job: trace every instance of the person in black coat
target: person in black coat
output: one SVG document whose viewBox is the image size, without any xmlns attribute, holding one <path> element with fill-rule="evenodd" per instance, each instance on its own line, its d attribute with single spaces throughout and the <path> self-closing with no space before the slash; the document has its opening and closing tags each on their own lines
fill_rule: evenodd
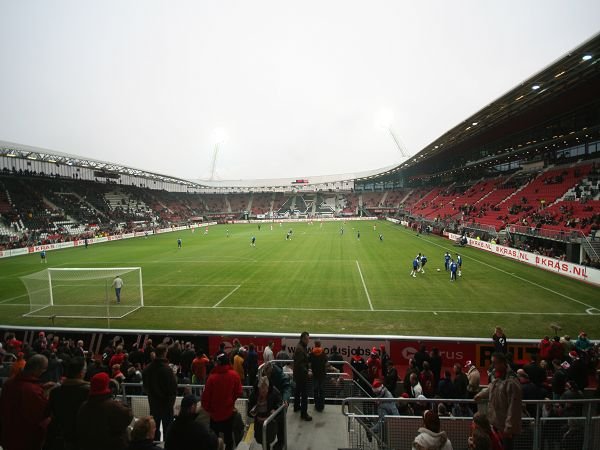
<svg viewBox="0 0 600 450">
<path fill-rule="evenodd" d="M 156 424 L 156 429 L 155 440 L 160 441 L 160 425 L 162 422 L 163 430 L 167 430 L 173 420 L 173 414 L 175 401 L 177 390 L 177 383 L 175 375 L 173 371 L 169 366 L 166 358 L 167 349 L 165 345 L 161 344 L 156 347 L 155 351 L 156 357 L 144 370 L 142 374 L 143 384 L 144 389 L 148 396 L 150 412 L 154 419 Z"/>
<path fill-rule="evenodd" d="M 204 424 L 198 419 L 197 408 L 198 399 L 193 395 L 187 395 L 182 400 L 179 414 L 166 432 L 165 446 L 165 450 L 217 450 L 223 442 Z"/>
</svg>

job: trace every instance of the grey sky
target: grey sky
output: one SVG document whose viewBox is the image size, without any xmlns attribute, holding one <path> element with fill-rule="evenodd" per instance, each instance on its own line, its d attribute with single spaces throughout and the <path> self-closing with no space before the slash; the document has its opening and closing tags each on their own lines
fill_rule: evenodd
<svg viewBox="0 0 600 450">
<path fill-rule="evenodd" d="M 389 135 L 374 125 L 374 116 L 384 107 L 394 111 L 393 129 L 413 153 L 553 60 L 599 31 L 600 1 L 517 0 L 491 1 L 312 1 L 164 1 L 0 0 L 0 139 L 108 160 L 186 178 L 208 177 L 213 148 L 212 131 L 224 126 L 230 139 L 221 148 L 217 164 L 219 179 L 283 177 L 352 172 L 382 167 L 402 160 Z"/>
</svg>

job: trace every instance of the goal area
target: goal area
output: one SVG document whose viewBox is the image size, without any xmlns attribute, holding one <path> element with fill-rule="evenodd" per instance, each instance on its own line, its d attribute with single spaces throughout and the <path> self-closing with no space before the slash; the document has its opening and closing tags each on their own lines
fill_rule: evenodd
<svg viewBox="0 0 600 450">
<path fill-rule="evenodd" d="M 49 268 L 35 273 L 20 277 L 25 286 L 29 299 L 29 312 L 23 317 L 110 319 L 120 319 L 132 313 L 143 306 L 143 292 L 142 273 L 140 267 L 128 267 L 124 268 Z M 120 301 L 118 303 L 113 282 L 118 276 L 122 281 L 122 287 L 120 291 Z"/>
</svg>

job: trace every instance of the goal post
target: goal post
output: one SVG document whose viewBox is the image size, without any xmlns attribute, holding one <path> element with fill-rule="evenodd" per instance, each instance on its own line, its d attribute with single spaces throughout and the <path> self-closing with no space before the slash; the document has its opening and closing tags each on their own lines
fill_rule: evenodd
<svg viewBox="0 0 600 450">
<path fill-rule="evenodd" d="M 125 317 L 143 306 L 143 291 L 142 272 L 140 267 L 113 267 L 109 268 L 49 268 L 35 273 L 20 277 L 25 286 L 29 300 L 29 312 L 23 315 L 29 317 L 47 317 L 117 319 Z M 118 276 L 122 281 L 122 287 L 120 293 L 120 299 L 118 303 L 113 282 Z"/>
</svg>

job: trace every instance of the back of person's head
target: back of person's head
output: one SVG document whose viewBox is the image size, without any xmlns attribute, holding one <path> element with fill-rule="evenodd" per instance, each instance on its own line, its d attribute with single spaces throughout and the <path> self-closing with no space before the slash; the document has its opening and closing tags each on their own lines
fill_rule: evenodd
<svg viewBox="0 0 600 450">
<path fill-rule="evenodd" d="M 484 414 L 480 412 L 476 412 L 473 417 L 473 421 L 476 426 L 483 429 L 487 431 L 490 430 L 491 426 L 487 416 Z"/>
<path fill-rule="evenodd" d="M 250 343 L 248 347 L 249 351 L 254 351 L 255 349 L 255 345 L 254 343 Z"/>
<path fill-rule="evenodd" d="M 447 414 L 447 408 L 445 404 L 443 403 L 439 403 L 437 408 L 438 410 L 438 415 L 441 416 L 446 416 Z"/>
<path fill-rule="evenodd" d="M 335 345 L 332 345 L 331 349 L 332 353 L 336 353 L 338 350 L 337 345 L 333 344 Z"/>
<path fill-rule="evenodd" d="M 28 359 L 25 366 L 23 370 L 24 373 L 38 377 L 47 370 L 48 366 L 48 359 L 46 356 L 39 354 L 35 354 Z"/>
<path fill-rule="evenodd" d="M 429 362 L 425 361 L 423 363 L 423 370 L 429 370 L 430 368 Z"/>
<path fill-rule="evenodd" d="M 218 365 L 225 365 L 229 364 L 229 358 L 227 354 L 223 352 L 221 353 L 219 353 L 216 358 L 216 361 Z"/>
<path fill-rule="evenodd" d="M 83 374 L 84 374 L 86 365 L 85 361 L 83 357 L 73 357 L 66 361 L 65 362 L 65 376 L 70 379 L 82 378 Z"/>
<path fill-rule="evenodd" d="M 492 442 L 490 437 L 488 433 L 480 429 L 476 428 L 472 432 L 472 437 L 470 438 L 469 449 L 474 450 L 492 450 Z"/>
<path fill-rule="evenodd" d="M 135 421 L 133 428 L 131 432 L 131 441 L 140 441 L 148 439 L 153 439 L 154 437 L 156 426 L 155 422 L 152 416 L 144 416 Z"/>
<path fill-rule="evenodd" d="M 160 345 L 156 346 L 155 351 L 156 358 L 161 358 L 161 359 L 165 358 L 167 352 L 167 348 L 166 345 L 162 344 L 158 344 Z"/>
<path fill-rule="evenodd" d="M 309 333 L 307 331 L 303 331 L 300 336 L 300 339 L 301 341 L 308 337 L 309 337 Z"/>
<path fill-rule="evenodd" d="M 317 347 L 321 347 L 321 342 L 320 340 L 316 340 L 314 343 L 314 346 Z"/>
<path fill-rule="evenodd" d="M 438 414 L 431 410 L 426 410 L 423 414 L 423 421 L 425 428 L 435 433 L 439 433 L 441 428 L 440 421 Z"/>
</svg>

